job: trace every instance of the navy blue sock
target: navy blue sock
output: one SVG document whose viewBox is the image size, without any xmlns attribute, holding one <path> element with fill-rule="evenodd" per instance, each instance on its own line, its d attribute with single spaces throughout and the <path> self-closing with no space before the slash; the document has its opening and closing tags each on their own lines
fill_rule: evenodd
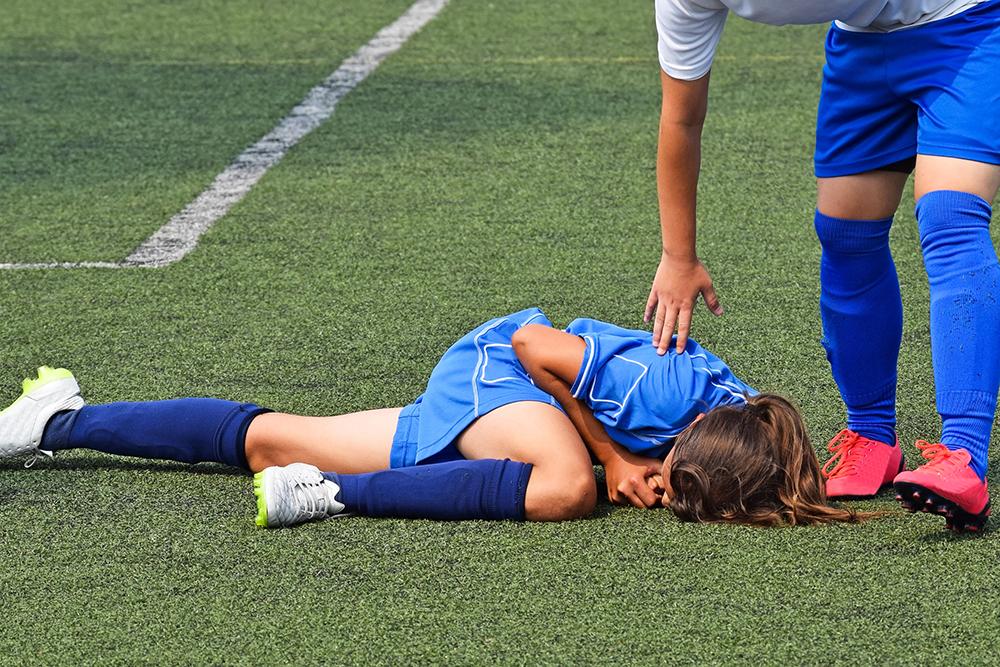
<svg viewBox="0 0 1000 667">
<path fill-rule="evenodd" d="M 86 406 L 78 410 L 60 412 L 53 416 L 46 426 L 40 448 L 49 451 L 82 448 L 113 454 L 153 459 L 166 459 L 188 463 L 217 462 L 249 470 L 245 455 L 245 435 L 252 419 L 267 410 L 255 405 L 208 398 L 183 398 L 173 400 Z"/>
<path fill-rule="evenodd" d="M 330 473 L 323 473 L 325 477 L 337 483 L 341 489 L 338 499 L 345 504 L 346 511 L 372 517 L 421 518 L 439 520 L 521 520 L 525 519 L 524 500 L 532 465 L 515 461 L 482 459 L 453 461 L 353 475 Z"/>
<path fill-rule="evenodd" d="M 820 306 L 824 333 L 823 344 L 836 382 L 846 406 L 848 428 L 866 437 L 891 445 L 895 445 L 897 364 L 902 332 L 902 309 L 898 279 L 888 242 L 892 218 L 864 221 L 834 218 L 815 211 L 815 229 L 822 245 Z"/>
<path fill-rule="evenodd" d="M 965 448 L 971 453 L 973 470 L 985 479 L 988 449 L 1000 383 L 1000 265 L 989 234 L 991 205 L 979 196 L 955 191 L 935 191 L 922 196 L 916 208 L 925 265 L 930 285 L 930 315 L 931 343 L 938 411 L 943 421 L 942 443 L 952 449 Z"/>
</svg>

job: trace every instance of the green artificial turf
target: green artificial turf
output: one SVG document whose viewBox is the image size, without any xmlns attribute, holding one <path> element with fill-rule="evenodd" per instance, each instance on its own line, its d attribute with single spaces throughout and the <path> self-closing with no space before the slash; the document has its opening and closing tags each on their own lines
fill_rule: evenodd
<svg viewBox="0 0 1000 667">
<path fill-rule="evenodd" d="M 300 144 L 179 263 L 164 269 L 0 272 L 0 402 L 16 398 L 18 380 L 42 362 L 74 369 L 90 402 L 210 395 L 254 401 L 281 410 L 325 414 L 408 403 L 419 393 L 438 356 L 460 335 L 488 317 L 539 304 L 557 324 L 586 315 L 637 327 L 659 252 L 654 167 L 659 91 L 651 1 L 454 2 L 340 104 L 333 118 Z M 589 520 L 558 524 L 447 523 L 350 518 L 276 532 L 255 529 L 250 478 L 218 465 L 187 466 L 70 452 L 24 471 L 20 461 L 0 462 L 0 663 L 601 663 L 968 664 L 1000 660 L 998 537 L 952 537 L 936 517 L 899 515 L 889 495 L 854 506 L 891 512 L 865 525 L 770 530 L 681 524 L 665 512 L 601 506 Z M 346 56 L 402 12 L 407 2 L 116 3 L 84 0 L 71 3 L 10 2 L 0 26 L 0 262 L 118 260 L 195 196 L 243 147 L 255 141 Z M 713 76 L 700 201 L 700 248 L 727 311 L 720 319 L 699 310 L 694 334 L 752 384 L 793 397 L 802 408 L 818 451 L 844 419 L 819 341 L 817 246 L 811 224 L 814 195 L 810 158 L 825 28 L 766 28 L 732 19 Z M 915 460 L 914 438 L 936 436 L 925 288 L 910 195 L 892 235 L 906 307 L 898 408 L 904 452 Z"/>
</svg>

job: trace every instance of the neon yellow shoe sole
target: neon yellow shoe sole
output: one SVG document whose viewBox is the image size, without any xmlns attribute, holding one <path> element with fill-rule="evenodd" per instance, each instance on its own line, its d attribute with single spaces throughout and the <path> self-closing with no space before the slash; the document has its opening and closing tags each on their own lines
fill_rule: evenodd
<svg viewBox="0 0 1000 667">
<path fill-rule="evenodd" d="M 264 487 L 264 471 L 253 474 L 253 491 L 256 498 L 257 510 L 257 515 L 255 521 L 256 526 L 265 528 L 268 527 L 268 515 Z"/>
<path fill-rule="evenodd" d="M 25 378 L 22 383 L 23 394 L 27 394 L 47 384 L 60 380 L 68 379 L 70 380 L 75 379 L 72 373 L 68 370 L 64 368 L 54 368 L 46 366 L 42 366 L 37 369 L 38 373 L 36 379 Z"/>
</svg>

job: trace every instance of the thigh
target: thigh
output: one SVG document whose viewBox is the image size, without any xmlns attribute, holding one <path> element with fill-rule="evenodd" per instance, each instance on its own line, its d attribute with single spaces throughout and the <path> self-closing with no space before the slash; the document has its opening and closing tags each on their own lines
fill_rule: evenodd
<svg viewBox="0 0 1000 667">
<path fill-rule="evenodd" d="M 927 155 L 918 155 L 915 182 L 915 196 L 918 200 L 929 192 L 940 190 L 954 190 L 977 195 L 989 202 L 993 201 L 1000 186 L 1000 165 L 962 159 Z"/>
<path fill-rule="evenodd" d="M 457 448 L 468 459 L 512 459 L 533 465 L 525 497 L 525 514 L 529 520 L 563 520 L 579 518 L 592 512 L 596 503 L 596 486 L 593 468 L 588 451 L 580 436 L 565 413 L 549 404 L 533 401 L 519 401 L 498 408 L 477 419 L 458 439 Z"/>
<path fill-rule="evenodd" d="M 867 173 L 831 178 L 820 178 L 817 182 L 817 209 L 825 215 L 848 220 L 877 220 L 892 216 L 899 205 L 908 174 L 890 171 L 872 171 Z"/>
<path fill-rule="evenodd" d="M 568 468 L 593 470 L 587 448 L 566 414 L 552 405 L 534 401 L 518 401 L 498 408 L 480 417 L 463 432 L 456 443 L 459 452 L 468 459 L 494 458 L 499 459 L 508 458 L 542 467 L 553 464 Z"/>
<path fill-rule="evenodd" d="M 349 474 L 371 472 L 388 468 L 393 438 L 401 408 L 386 408 L 328 417 L 314 417 L 277 413 L 266 413 L 255 418 L 248 429 L 246 439 L 246 453 L 251 469 L 257 471 L 271 465 L 285 465 L 295 462 L 309 463 L 325 471 Z"/>
<path fill-rule="evenodd" d="M 594 467 L 582 439 L 565 413 L 549 404 L 532 401 L 519 401 L 496 409 L 477 419 L 458 439 L 458 450 L 468 459 L 511 459 L 533 465 L 524 499 L 525 516 L 532 521 L 561 521 L 581 518 L 593 512 L 597 499 L 597 487 L 594 477 Z"/>
</svg>

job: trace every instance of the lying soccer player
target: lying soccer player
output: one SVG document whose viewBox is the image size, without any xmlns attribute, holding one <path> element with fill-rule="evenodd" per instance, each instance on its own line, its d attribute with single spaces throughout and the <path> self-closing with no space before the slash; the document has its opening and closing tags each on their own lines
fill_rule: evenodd
<svg viewBox="0 0 1000 667">
<path fill-rule="evenodd" d="M 578 318 L 564 331 L 554 329 L 539 309 L 529 309 L 484 323 L 449 348 L 432 372 L 425 393 L 405 408 L 380 409 L 331 417 L 310 417 L 276 413 L 254 405 L 206 398 L 86 406 L 70 371 L 42 367 L 37 380 L 25 380 L 23 395 L 0 416 L 0 456 L 36 455 L 81 447 L 113 454 L 189 462 L 219 462 L 254 472 L 259 526 L 278 527 L 344 514 L 439 519 L 569 520 L 590 515 L 598 499 L 592 457 L 604 465 L 609 499 L 641 507 L 668 506 L 682 520 L 770 525 L 858 520 L 857 513 L 828 506 L 817 460 L 797 410 L 777 395 L 758 395 L 719 359 L 690 339 L 683 351 L 660 356 L 650 342 L 651 334 Z"/>
</svg>

